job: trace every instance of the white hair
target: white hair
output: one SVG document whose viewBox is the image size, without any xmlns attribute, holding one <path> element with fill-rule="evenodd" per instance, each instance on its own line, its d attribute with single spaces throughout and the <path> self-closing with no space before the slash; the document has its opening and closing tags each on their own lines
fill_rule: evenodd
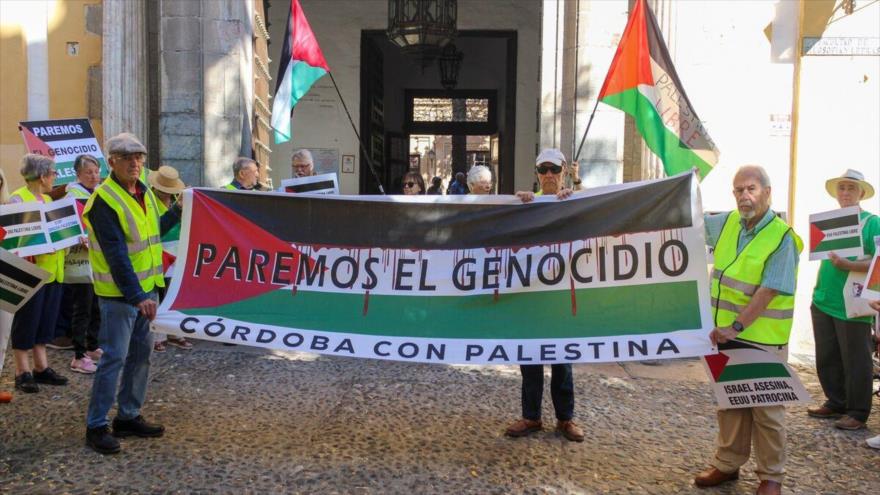
<svg viewBox="0 0 880 495">
<path fill-rule="evenodd" d="M 474 184 L 478 182 L 484 177 L 491 182 L 492 176 L 491 170 L 487 167 L 483 165 L 475 165 L 468 171 L 467 178 L 467 184 L 469 187 Z"/>
<path fill-rule="evenodd" d="M 298 160 L 305 161 L 311 164 L 315 164 L 314 163 L 313 157 L 311 153 L 308 149 L 303 148 L 294 152 L 291 159 L 291 163 Z"/>
<path fill-rule="evenodd" d="M 745 165 L 740 167 L 737 171 L 736 175 L 745 174 L 749 174 L 753 175 L 758 178 L 759 182 L 764 189 L 771 186 L 770 178 L 769 175 L 763 167 L 758 165 Z"/>
</svg>

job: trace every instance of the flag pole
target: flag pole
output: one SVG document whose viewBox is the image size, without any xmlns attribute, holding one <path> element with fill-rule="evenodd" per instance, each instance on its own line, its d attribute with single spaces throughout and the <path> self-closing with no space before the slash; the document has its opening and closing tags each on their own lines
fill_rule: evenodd
<svg viewBox="0 0 880 495">
<path fill-rule="evenodd" d="M 341 101 L 350 123 L 359 143 L 362 152 L 365 159 L 367 160 L 368 166 L 377 184 L 381 194 L 386 194 L 383 186 L 368 152 L 354 123 L 346 104 L 333 75 L 332 72 L 328 71 L 331 80 Z"/>
<path fill-rule="evenodd" d="M 574 157 L 573 156 L 572 162 L 576 162 L 578 159 L 590 128 L 596 112 L 599 103 L 599 99 L 597 96 L 596 102 L 592 111 L 589 118 L 585 131 L 578 147 Z"/>
</svg>

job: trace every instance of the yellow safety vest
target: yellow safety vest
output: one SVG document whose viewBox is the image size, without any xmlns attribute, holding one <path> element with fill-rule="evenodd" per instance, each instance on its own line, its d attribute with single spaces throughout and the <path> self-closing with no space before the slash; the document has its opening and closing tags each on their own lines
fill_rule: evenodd
<svg viewBox="0 0 880 495">
<path fill-rule="evenodd" d="M 224 189 L 233 190 L 239 190 L 231 183 L 224 186 L 223 187 Z"/>
<path fill-rule="evenodd" d="M 80 199 L 88 199 L 91 195 L 81 184 L 77 183 L 69 183 L 66 188 L 66 196 L 75 198 Z"/>
<path fill-rule="evenodd" d="M 711 295 L 716 327 L 730 326 L 749 303 L 751 298 L 760 286 L 765 264 L 771 255 L 779 248 L 786 234 L 791 234 L 799 254 L 803 248 L 803 242 L 790 226 L 777 217 L 761 229 L 751 241 L 737 255 L 737 244 L 742 228 L 738 211 L 733 211 L 728 216 L 714 251 L 715 264 L 711 284 Z M 793 295 L 777 294 L 755 321 L 739 334 L 738 338 L 766 345 L 784 345 L 788 343 L 791 330 L 795 299 Z"/>
<path fill-rule="evenodd" d="M 119 297 L 124 296 L 113 279 L 108 262 L 104 256 L 89 220 L 89 214 L 96 198 L 99 197 L 115 211 L 124 234 L 129 259 L 143 291 L 148 293 L 156 287 L 164 287 L 162 256 L 162 248 L 160 237 L 158 201 L 152 191 L 147 188 L 144 197 L 146 213 L 141 207 L 138 202 L 111 177 L 97 187 L 86 205 L 83 216 L 89 234 L 90 242 L 89 256 L 93 272 L 95 293 L 100 296 L 109 297 Z"/>
<path fill-rule="evenodd" d="M 42 254 L 34 256 L 35 264 L 51 274 L 46 283 L 50 283 L 55 282 L 62 283 L 64 279 L 64 249 L 53 253 Z M 17 196 L 21 198 L 23 202 L 37 202 L 36 196 L 26 187 L 21 187 L 12 193 L 10 199 Z M 48 204 L 52 201 L 51 197 L 45 194 L 41 194 L 44 203 Z"/>
</svg>

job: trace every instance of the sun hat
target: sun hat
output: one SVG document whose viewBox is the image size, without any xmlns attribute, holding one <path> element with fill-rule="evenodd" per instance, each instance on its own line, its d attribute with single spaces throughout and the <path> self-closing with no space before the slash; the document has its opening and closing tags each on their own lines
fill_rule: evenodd
<svg viewBox="0 0 880 495">
<path fill-rule="evenodd" d="M 839 177 L 833 178 L 826 181 L 826 190 L 833 198 L 837 198 L 837 186 L 839 182 L 844 181 L 854 182 L 858 184 L 864 194 L 861 199 L 862 200 L 868 199 L 874 195 L 874 190 L 870 183 L 866 182 L 863 173 L 853 169 L 848 169 Z"/>
<path fill-rule="evenodd" d="M 178 194 L 186 188 L 185 183 L 179 178 L 179 174 L 177 170 L 170 166 L 163 165 L 157 170 L 149 172 L 147 180 L 152 187 L 159 191 L 169 194 Z"/>
</svg>

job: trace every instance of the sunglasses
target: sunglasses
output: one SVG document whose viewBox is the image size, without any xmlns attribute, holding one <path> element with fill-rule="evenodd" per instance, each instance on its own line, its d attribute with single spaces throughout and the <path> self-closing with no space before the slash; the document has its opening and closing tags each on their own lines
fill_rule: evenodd
<svg viewBox="0 0 880 495">
<path fill-rule="evenodd" d="M 558 174 L 562 172 L 563 167 L 559 165 L 551 164 L 542 164 L 536 167 L 537 173 L 542 175 L 551 172 L 554 174 Z"/>
<path fill-rule="evenodd" d="M 404 187 L 411 188 L 415 187 L 418 184 L 415 182 L 405 182 L 404 185 Z"/>
</svg>

